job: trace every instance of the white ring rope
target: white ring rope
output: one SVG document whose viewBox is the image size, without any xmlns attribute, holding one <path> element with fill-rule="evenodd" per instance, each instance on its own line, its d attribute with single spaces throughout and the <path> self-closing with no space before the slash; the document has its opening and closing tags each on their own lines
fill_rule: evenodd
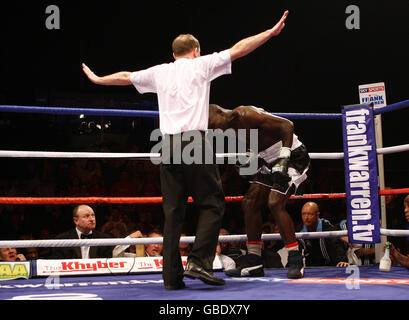
<svg viewBox="0 0 409 320">
<path fill-rule="evenodd" d="M 126 238 L 82 239 L 59 239 L 37 240 L 12 240 L 0 241 L 0 248 L 8 248 L 57 247 L 71 247 L 94 246 L 134 245 L 163 244 L 163 237 L 151 237 L 149 238 Z M 341 230 L 339 231 L 313 232 L 301 232 L 295 234 L 297 239 L 308 239 L 331 238 L 336 238 L 343 237 L 348 235 L 348 230 Z M 397 230 L 380 228 L 380 234 L 385 236 L 404 237 L 409 236 L 409 230 Z M 247 242 L 247 235 L 227 235 L 225 236 L 219 236 L 219 242 Z M 261 238 L 262 241 L 276 240 L 281 240 L 281 236 L 278 232 L 273 234 L 263 234 Z M 180 237 L 180 243 L 194 243 L 195 238 L 194 236 Z"/>
<path fill-rule="evenodd" d="M 44 247 L 71 247 L 94 246 L 105 246 L 128 245 L 163 244 L 163 237 L 152 237 L 150 238 L 125 238 L 117 239 L 119 238 L 103 239 L 64 239 L 42 240 L 20 240 L 0 241 L 0 248 L 21 248 Z M 348 235 L 348 230 L 341 230 L 339 231 L 315 232 L 310 232 L 296 233 L 296 239 L 336 238 Z M 243 242 L 247 241 L 247 235 L 228 235 L 226 236 L 219 236 L 219 242 Z M 262 241 L 275 240 L 280 240 L 281 238 L 280 234 L 277 233 L 273 234 L 263 234 L 261 239 Z M 180 243 L 193 243 L 195 239 L 194 235 L 187 237 L 181 237 Z M 409 231 L 407 231 L 405 235 L 409 235 Z"/>
<path fill-rule="evenodd" d="M 105 159 L 109 158 L 114 159 L 137 159 L 141 160 L 160 159 L 160 153 L 115 153 L 93 152 L 55 152 L 33 151 L 22 151 L 0 150 L 0 158 L 69 158 L 80 158 Z M 376 149 L 378 154 L 388 154 L 409 151 L 409 144 Z M 309 153 L 310 159 L 344 159 L 344 153 Z M 246 153 L 216 153 L 216 158 L 229 158 L 249 155 Z"/>
<path fill-rule="evenodd" d="M 9 151 L 5 150 L 0 152 L 0 158 L 59 158 L 74 159 L 81 158 L 104 159 L 130 159 L 149 160 L 151 159 L 156 160 L 160 158 L 160 153 L 115 153 L 93 152 L 54 152 L 32 151 Z M 216 153 L 216 158 L 226 158 L 233 157 L 248 156 L 248 153 Z"/>
<path fill-rule="evenodd" d="M 16 248 L 49 247 L 71 247 L 94 246 L 134 245 L 163 244 L 163 237 L 152 237 L 150 238 L 119 238 L 101 239 L 64 239 L 42 240 L 16 240 L 0 241 L 0 248 Z M 304 232 L 296 233 L 296 238 L 299 239 L 337 238 L 349 235 L 348 234 L 348 230 L 342 230 L 338 231 L 314 232 Z M 405 237 L 409 236 L 409 230 L 394 230 L 381 228 L 380 231 L 381 235 L 399 237 Z M 247 241 L 247 235 L 227 235 L 225 236 L 219 236 L 219 242 L 243 242 Z M 263 234 L 261 239 L 262 241 L 277 240 L 281 240 L 281 236 L 278 232 L 273 234 Z M 193 243 L 195 239 L 195 236 L 180 237 L 180 243 Z"/>
<path fill-rule="evenodd" d="M 408 237 L 409 235 L 409 230 L 397 229 L 382 229 L 381 227 L 381 235 L 387 236 L 402 237 Z"/>
</svg>

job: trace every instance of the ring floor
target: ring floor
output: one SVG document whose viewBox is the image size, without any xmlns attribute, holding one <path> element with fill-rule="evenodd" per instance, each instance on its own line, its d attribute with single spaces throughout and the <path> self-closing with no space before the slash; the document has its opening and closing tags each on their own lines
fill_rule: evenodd
<svg viewBox="0 0 409 320">
<path fill-rule="evenodd" d="M 200 281 L 185 278 L 186 288 L 182 290 L 170 291 L 164 289 L 162 275 L 157 273 L 153 274 L 143 274 L 123 275 L 39 278 L 8 280 L 0 281 L 0 300 L 190 300 L 233 300 L 237 301 L 244 300 L 409 300 L 409 270 L 400 266 L 392 267 L 390 272 L 379 271 L 379 265 L 343 268 L 327 267 L 306 268 L 304 279 L 292 280 L 286 278 L 286 269 L 265 269 L 265 277 L 253 278 L 228 278 L 222 271 L 214 274 L 227 280 L 225 286 L 209 286 Z"/>
</svg>

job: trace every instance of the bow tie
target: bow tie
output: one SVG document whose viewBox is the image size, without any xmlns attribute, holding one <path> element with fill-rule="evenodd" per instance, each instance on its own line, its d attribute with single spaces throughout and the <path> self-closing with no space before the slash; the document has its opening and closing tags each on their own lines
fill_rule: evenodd
<svg viewBox="0 0 409 320">
<path fill-rule="evenodd" d="M 86 234 L 81 234 L 80 238 L 81 236 L 81 239 L 91 239 L 92 238 L 92 234 L 84 235 Z"/>
</svg>

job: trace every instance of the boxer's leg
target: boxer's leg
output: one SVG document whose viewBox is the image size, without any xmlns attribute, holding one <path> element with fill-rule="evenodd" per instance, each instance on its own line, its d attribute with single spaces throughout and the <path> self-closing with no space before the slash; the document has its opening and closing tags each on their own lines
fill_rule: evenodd
<svg viewBox="0 0 409 320">
<path fill-rule="evenodd" d="M 267 205 L 268 196 L 270 192 L 270 188 L 263 185 L 254 183 L 250 187 L 243 199 L 242 204 L 242 208 L 245 218 L 246 233 L 248 238 L 247 247 L 248 251 L 242 263 L 234 269 L 226 271 L 226 275 L 233 276 L 264 276 L 263 265 L 263 261 L 261 256 L 262 240 L 261 242 L 262 228 L 262 216 L 261 211 L 262 207 Z"/>
<path fill-rule="evenodd" d="M 292 186 L 287 194 L 283 194 L 272 190 L 269 196 L 268 204 L 269 208 L 273 215 L 283 241 L 288 252 L 288 258 L 287 267 L 288 269 L 287 278 L 302 278 L 304 274 L 304 263 L 302 254 L 299 250 L 298 243 L 295 234 L 295 230 L 293 221 L 286 209 L 286 202 L 289 196 L 292 194 L 294 186 Z"/>
</svg>

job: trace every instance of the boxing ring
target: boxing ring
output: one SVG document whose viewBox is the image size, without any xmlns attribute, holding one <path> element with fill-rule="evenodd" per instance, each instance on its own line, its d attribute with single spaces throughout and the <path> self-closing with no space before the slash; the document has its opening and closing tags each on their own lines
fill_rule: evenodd
<svg viewBox="0 0 409 320">
<path fill-rule="evenodd" d="M 4 276 L 8 272 L 14 273 L 15 279 L 2 278 L 0 282 L 0 300 L 184 300 L 189 301 L 212 300 L 224 301 L 267 300 L 408 300 L 409 270 L 401 266 L 394 266 L 389 273 L 379 271 L 378 264 L 366 266 L 351 266 L 346 268 L 324 267 L 306 267 L 304 278 L 296 280 L 286 279 L 286 269 L 266 269 L 264 278 L 231 278 L 224 275 L 222 265 L 216 263 L 213 267 L 216 275 L 226 280 L 226 285 L 221 287 L 208 286 L 197 280 L 184 279 L 186 286 L 185 290 L 170 291 L 164 290 L 161 272 L 161 261 L 144 258 L 114 258 L 68 261 L 32 261 L 7 263 L 8 267 L 1 266 L 0 276 Z M 57 205 L 76 204 L 128 204 L 161 203 L 162 197 L 0 197 L 0 204 L 28 205 L 51 204 Z M 0 248 L 61 247 L 135 245 L 162 243 L 162 238 L 123 239 L 114 238 L 110 239 L 64 240 L 32 240 L 0 241 Z M 0 150 L 0 157 L 6 158 L 77 159 L 122 159 L 145 160 L 158 158 L 160 154 L 144 153 L 61 152 Z M 91 115 L 129 117 L 158 117 L 157 111 L 135 110 L 35 107 L 23 106 L 0 106 L 0 112 L 57 114 L 62 115 Z M 275 115 L 290 119 L 341 119 L 342 114 L 319 114 L 275 113 Z M 296 233 L 297 239 L 310 239 L 347 236 L 348 230 L 341 231 Z M 347 193 L 321 193 L 290 197 L 296 200 L 345 198 Z M 310 153 L 311 159 L 335 160 L 344 158 L 344 152 Z M 409 151 L 409 144 L 376 149 L 378 156 Z M 373 110 L 375 115 L 409 107 L 409 100 Z M 400 237 L 409 235 L 409 230 L 388 230 L 382 225 L 379 232 L 383 237 L 388 236 Z M 246 242 L 246 235 L 219 236 L 219 242 Z M 378 196 L 409 193 L 407 185 L 399 189 L 378 191 Z M 280 234 L 263 234 L 262 241 L 281 239 Z M 241 202 L 243 196 L 227 196 L 225 202 Z M 194 243 L 194 237 L 181 237 L 181 243 Z M 239 154 L 215 154 L 219 158 L 236 157 Z"/>
</svg>

